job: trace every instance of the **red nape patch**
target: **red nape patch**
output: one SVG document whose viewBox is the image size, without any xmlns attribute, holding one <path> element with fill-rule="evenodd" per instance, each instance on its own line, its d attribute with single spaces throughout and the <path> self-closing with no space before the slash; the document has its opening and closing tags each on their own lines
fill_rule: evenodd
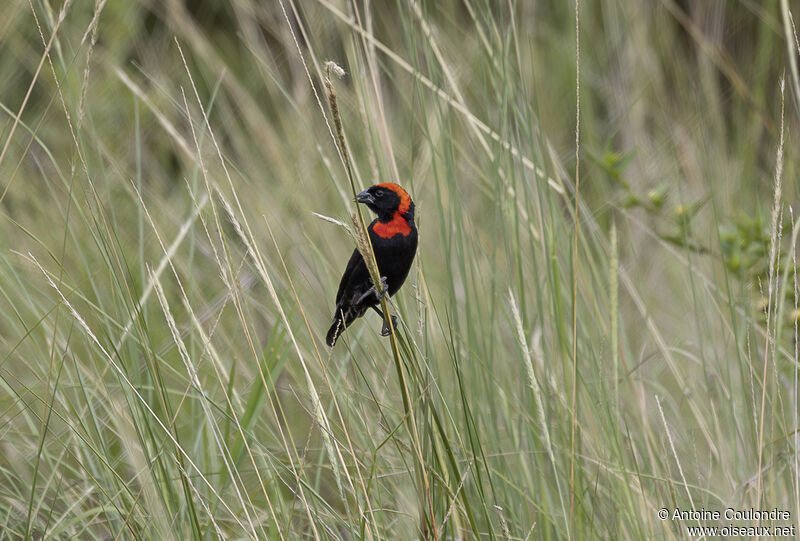
<svg viewBox="0 0 800 541">
<path fill-rule="evenodd" d="M 401 187 L 397 184 L 392 182 L 383 183 L 377 184 L 377 186 L 390 190 L 394 192 L 398 195 L 400 199 L 400 203 L 398 209 L 399 214 L 405 214 L 410 208 L 411 203 L 411 199 L 407 192 Z"/>
<path fill-rule="evenodd" d="M 377 222 L 373 225 L 372 229 L 379 237 L 387 239 L 399 234 L 405 236 L 411 233 L 411 228 L 407 221 L 402 217 L 400 212 L 398 211 L 393 215 L 393 219 L 387 223 Z"/>
</svg>

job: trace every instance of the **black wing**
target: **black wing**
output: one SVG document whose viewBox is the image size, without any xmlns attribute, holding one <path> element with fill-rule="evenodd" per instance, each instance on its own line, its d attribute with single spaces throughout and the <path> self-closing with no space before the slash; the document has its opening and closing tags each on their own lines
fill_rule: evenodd
<svg viewBox="0 0 800 541">
<path fill-rule="evenodd" d="M 339 306 L 347 290 L 352 288 L 353 282 L 363 280 L 363 276 L 368 276 L 368 271 L 365 263 L 358 249 L 355 248 L 349 260 L 340 282 L 336 297 L 336 305 Z"/>
</svg>

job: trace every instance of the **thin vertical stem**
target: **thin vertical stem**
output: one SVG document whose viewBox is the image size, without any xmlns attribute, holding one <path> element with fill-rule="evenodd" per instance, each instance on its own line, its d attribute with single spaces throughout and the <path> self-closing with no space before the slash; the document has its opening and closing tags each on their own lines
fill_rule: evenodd
<svg viewBox="0 0 800 541">
<path fill-rule="evenodd" d="M 570 528 L 569 535 L 572 536 L 574 529 L 575 471 L 575 463 L 577 428 L 577 367 L 578 363 L 577 348 L 577 332 L 578 294 L 577 290 L 578 276 L 579 205 L 580 169 L 580 47 L 579 0 L 575 0 L 575 10 L 576 98 L 575 149 L 575 183 L 574 206 L 573 255 L 572 267 L 573 281 L 572 285 L 573 315 L 572 360 L 571 421 L 570 484 Z"/>
</svg>

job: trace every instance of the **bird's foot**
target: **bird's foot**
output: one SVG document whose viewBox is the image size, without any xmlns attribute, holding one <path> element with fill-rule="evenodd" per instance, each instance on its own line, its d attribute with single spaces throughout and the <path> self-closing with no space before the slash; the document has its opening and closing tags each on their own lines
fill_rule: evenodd
<svg viewBox="0 0 800 541">
<path fill-rule="evenodd" d="M 391 333 L 391 329 L 386 325 L 386 321 L 384 317 L 381 333 L 382 336 L 389 336 Z M 397 319 L 394 315 L 390 316 L 392 328 L 397 331 Z"/>
<path fill-rule="evenodd" d="M 382 310 L 374 305 L 370 307 L 381 317 L 382 325 L 381 336 L 389 336 L 391 333 L 391 329 L 387 326 L 386 322 L 386 318 Z M 391 325 L 394 330 L 398 329 L 397 319 L 394 315 L 390 315 Z"/>
<path fill-rule="evenodd" d="M 380 280 L 381 280 L 381 291 L 378 295 L 376 292 L 376 296 L 379 301 L 387 294 L 388 290 L 388 281 L 386 276 L 382 276 Z M 375 287 L 373 286 L 372 290 L 375 291 Z"/>
<path fill-rule="evenodd" d="M 385 296 L 388 291 L 388 283 L 387 279 L 384 275 L 381 279 L 381 283 L 382 291 L 378 294 L 374 285 L 371 287 L 356 300 L 355 304 L 359 304 L 366 299 L 371 295 L 375 295 L 378 301 L 379 301 Z"/>
</svg>

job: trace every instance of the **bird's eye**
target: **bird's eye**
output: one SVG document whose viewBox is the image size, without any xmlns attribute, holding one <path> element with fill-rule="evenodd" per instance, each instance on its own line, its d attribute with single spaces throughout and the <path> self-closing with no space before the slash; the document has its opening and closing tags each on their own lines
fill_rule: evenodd
<svg viewBox="0 0 800 541">
<path fill-rule="evenodd" d="M 375 195 L 375 196 L 380 198 L 381 197 L 384 195 L 384 191 L 382 190 L 376 190 Z"/>
</svg>

